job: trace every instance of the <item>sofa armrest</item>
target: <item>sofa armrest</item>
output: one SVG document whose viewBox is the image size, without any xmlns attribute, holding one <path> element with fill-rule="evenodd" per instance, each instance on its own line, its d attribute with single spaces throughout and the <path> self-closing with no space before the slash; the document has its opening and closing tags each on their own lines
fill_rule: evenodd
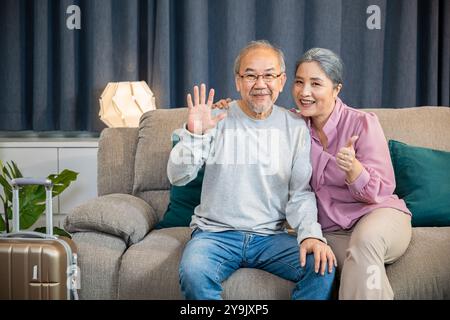
<svg viewBox="0 0 450 320">
<path fill-rule="evenodd" d="M 157 215 L 152 207 L 143 200 L 134 196 L 127 194 L 108 194 L 110 195 L 100 196 L 74 208 L 65 220 L 64 226 L 67 231 L 73 233 L 91 231 L 101 232 L 119 237 L 129 246 L 138 242 L 155 226 L 158 221 Z"/>
</svg>

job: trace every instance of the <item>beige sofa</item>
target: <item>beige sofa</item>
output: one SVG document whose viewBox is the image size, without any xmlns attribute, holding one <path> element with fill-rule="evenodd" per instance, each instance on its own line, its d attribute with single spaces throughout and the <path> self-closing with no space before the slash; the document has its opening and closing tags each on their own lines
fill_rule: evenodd
<svg viewBox="0 0 450 320">
<path fill-rule="evenodd" d="M 98 197 L 74 209 L 67 219 L 65 227 L 72 235 L 78 247 L 81 275 L 80 298 L 85 299 L 182 299 L 178 279 L 178 266 L 183 249 L 190 236 L 189 228 L 181 227 L 156 230 L 152 229 L 165 212 L 169 198 L 169 182 L 166 175 L 166 167 L 171 145 L 171 134 L 174 129 L 180 127 L 187 117 L 187 109 L 152 110 L 142 116 L 140 128 L 110 128 L 103 131 L 100 139 L 98 157 Z M 411 244 L 402 258 L 392 265 L 387 266 L 387 272 L 397 299 L 450 299 L 450 227 L 414 228 Z M 387 137 L 415 145 L 450 151 L 450 107 L 421 107 L 401 109 L 370 109 L 378 115 Z M 228 299 L 289 299 L 293 283 L 257 269 L 240 269 L 224 282 L 223 298 Z"/>
</svg>

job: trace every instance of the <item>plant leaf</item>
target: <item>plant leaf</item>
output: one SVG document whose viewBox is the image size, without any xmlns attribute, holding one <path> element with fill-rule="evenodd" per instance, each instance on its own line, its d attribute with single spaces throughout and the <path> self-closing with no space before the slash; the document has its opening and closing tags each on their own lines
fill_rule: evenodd
<svg viewBox="0 0 450 320">
<path fill-rule="evenodd" d="M 71 182 L 75 181 L 77 179 L 78 173 L 70 170 L 64 169 L 61 173 L 57 175 L 53 174 L 48 176 L 48 178 L 52 181 L 54 185 L 53 190 L 53 196 L 59 195 L 61 193 L 69 186 Z"/>
<path fill-rule="evenodd" d="M 19 192 L 19 203 L 20 229 L 28 229 L 34 224 L 45 211 L 46 191 L 44 186 L 31 185 L 22 187 Z M 5 165 L 0 160 L 0 184 L 3 188 L 4 192 L 4 198 L 2 195 L 1 199 L 6 209 L 6 215 L 10 220 L 12 217 L 12 188 L 8 180 L 23 177 L 23 175 L 14 161 Z M 52 174 L 47 177 L 55 184 L 52 191 L 52 198 L 62 193 L 71 183 L 71 182 L 76 180 L 78 173 L 67 169 L 58 174 Z M 3 224 L 0 221 L 0 229 Z"/>
<path fill-rule="evenodd" d="M 23 176 L 21 172 L 14 161 L 11 161 L 13 167 L 13 171 L 12 172 L 14 177 L 17 178 L 22 178 Z"/>
<path fill-rule="evenodd" d="M 4 176 L 0 176 L 0 183 L 4 189 L 11 191 L 12 189 L 12 188 L 10 184 L 6 179 Z"/>
<path fill-rule="evenodd" d="M 32 226 L 45 211 L 46 190 L 44 186 L 25 186 L 20 191 L 20 223 L 21 229 L 26 229 Z M 47 177 L 52 181 L 54 185 L 52 193 L 52 197 L 55 197 L 65 190 L 71 183 L 71 182 L 76 180 L 78 173 L 67 169 L 58 174 L 52 174 Z"/>
<path fill-rule="evenodd" d="M 19 207 L 20 219 L 20 229 L 27 229 L 33 225 L 45 211 L 45 188 L 42 186 L 37 186 L 39 188 L 34 188 L 35 186 L 25 186 L 21 188 L 19 193 L 20 203 Z"/>
<path fill-rule="evenodd" d="M 5 177 L 6 175 L 5 170 L 6 172 L 6 168 L 1 160 L 0 161 L 0 172 L 1 176 Z"/>
<path fill-rule="evenodd" d="M 11 179 L 15 177 L 14 172 L 13 165 L 12 167 L 11 163 L 7 162 L 6 164 L 8 169 L 7 172 L 8 170 L 9 176 L 7 176 Z"/>
<path fill-rule="evenodd" d="M 2 164 L 2 176 L 4 177 L 8 177 L 8 179 L 11 179 L 11 174 L 9 172 L 7 167 Z"/>
<path fill-rule="evenodd" d="M 6 178 L 10 179 L 10 180 L 14 178 L 22 177 L 22 175 L 20 171 L 17 167 L 15 163 L 11 161 L 12 165 L 7 162 L 6 165 L 8 166 L 3 166 L 3 162 L 1 163 L 2 169 L 2 174 L 0 177 L 0 184 L 2 185 L 6 200 L 5 198 L 3 201 L 4 205 L 6 201 L 6 206 L 9 207 L 12 205 L 12 188 L 9 182 Z"/>
<path fill-rule="evenodd" d="M 6 224 L 5 220 L 4 220 L 2 215 L 0 213 L 0 231 L 2 231 L 6 230 Z M 7 203 L 2 195 L 0 195 L 0 199 L 1 199 L 3 205 L 3 209 L 6 208 L 7 210 Z M 5 217 L 7 217 L 7 211 L 5 214 Z"/>
<path fill-rule="evenodd" d="M 0 215 L 0 231 L 2 231 L 6 230 L 6 226 L 2 215 Z"/>
</svg>

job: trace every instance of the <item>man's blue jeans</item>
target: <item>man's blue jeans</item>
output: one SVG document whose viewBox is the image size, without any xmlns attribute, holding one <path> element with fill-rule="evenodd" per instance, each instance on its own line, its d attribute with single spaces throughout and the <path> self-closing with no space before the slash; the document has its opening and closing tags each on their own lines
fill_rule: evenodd
<svg viewBox="0 0 450 320">
<path fill-rule="evenodd" d="M 265 236 L 239 231 L 207 232 L 198 229 L 193 232 L 192 237 L 185 249 L 181 261 L 179 270 L 181 289 L 186 299 L 211 300 L 221 300 L 222 282 L 239 268 L 256 268 L 261 269 L 296 283 L 291 299 L 302 299 L 313 300 L 330 298 L 335 274 L 334 267 L 332 273 L 325 272 L 323 276 L 319 273 L 314 272 L 314 254 L 307 254 L 306 264 L 302 269 L 300 265 L 299 254 L 299 248 L 296 237 L 285 233 Z"/>
</svg>

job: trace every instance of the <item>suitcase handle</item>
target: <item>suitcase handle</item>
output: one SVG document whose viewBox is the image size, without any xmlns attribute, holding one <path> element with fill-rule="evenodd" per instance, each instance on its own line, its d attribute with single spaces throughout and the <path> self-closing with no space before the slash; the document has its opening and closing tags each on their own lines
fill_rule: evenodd
<svg viewBox="0 0 450 320">
<path fill-rule="evenodd" d="M 57 237 L 53 235 L 50 235 L 38 232 L 30 231 L 21 231 L 17 232 L 5 233 L 0 236 L 3 238 L 28 238 L 47 239 L 57 239 Z"/>
<path fill-rule="evenodd" d="M 52 188 L 53 186 L 52 180 L 48 179 L 26 178 L 17 178 L 12 180 L 11 181 L 11 186 L 14 187 L 18 187 L 28 185 L 43 185 L 43 186 Z"/>
<path fill-rule="evenodd" d="M 21 186 L 32 185 L 43 185 L 46 190 L 46 236 L 53 237 L 52 195 L 53 182 L 49 179 L 23 178 L 17 178 L 11 180 L 13 199 L 12 203 L 13 215 L 12 223 L 13 227 L 12 234 L 18 234 L 20 230 L 19 207 L 19 189 Z M 23 234 L 27 232 L 22 232 Z"/>
</svg>

